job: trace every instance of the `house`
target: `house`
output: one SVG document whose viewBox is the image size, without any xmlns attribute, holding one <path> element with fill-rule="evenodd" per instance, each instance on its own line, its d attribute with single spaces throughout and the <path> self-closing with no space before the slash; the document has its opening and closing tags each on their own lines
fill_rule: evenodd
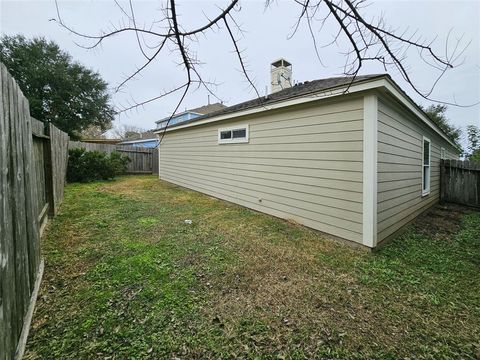
<svg viewBox="0 0 480 360">
<path fill-rule="evenodd" d="M 268 95 L 170 126 L 166 130 L 161 145 L 159 160 L 159 173 L 161 179 L 278 217 L 292 220 L 349 242 L 371 248 L 396 235 L 413 219 L 439 201 L 440 158 L 456 159 L 459 155 L 458 147 L 400 88 L 389 76 L 384 74 L 350 77 L 337 77 L 306 82 L 291 86 L 291 64 L 278 61 L 272 64 L 272 87 L 281 89 Z"/>
<path fill-rule="evenodd" d="M 108 144 L 113 145 L 117 144 L 123 140 L 119 139 L 86 139 L 82 138 L 81 141 L 86 143 L 101 144 Z"/>
<path fill-rule="evenodd" d="M 157 126 L 156 130 L 163 129 L 167 126 L 172 126 L 184 122 L 189 121 L 194 119 L 226 108 L 226 106 L 221 103 L 213 103 L 215 104 L 210 104 L 202 106 L 197 108 L 191 109 L 175 115 L 171 117 L 167 117 L 160 120 L 156 121 Z"/>
<path fill-rule="evenodd" d="M 136 147 L 155 148 L 157 147 L 159 142 L 157 137 L 153 130 L 152 130 L 147 131 L 142 133 L 139 133 L 139 136 L 119 142 L 118 145 L 126 145 Z"/>
</svg>

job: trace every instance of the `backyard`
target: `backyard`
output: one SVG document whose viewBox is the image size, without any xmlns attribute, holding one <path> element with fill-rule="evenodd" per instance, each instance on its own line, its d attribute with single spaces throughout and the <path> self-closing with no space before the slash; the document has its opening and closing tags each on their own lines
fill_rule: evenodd
<svg viewBox="0 0 480 360">
<path fill-rule="evenodd" d="M 316 231 L 164 182 L 152 176 L 130 176 L 111 181 L 67 185 L 60 215 L 50 222 L 42 244 L 46 267 L 27 346 L 26 359 L 49 358 L 158 358 L 189 359 L 193 358 L 330 359 L 463 358 L 478 359 L 480 354 L 480 213 L 453 206 L 441 207 L 417 220 L 404 235 L 374 253 L 353 249 L 343 244 L 327 240 Z"/>
</svg>

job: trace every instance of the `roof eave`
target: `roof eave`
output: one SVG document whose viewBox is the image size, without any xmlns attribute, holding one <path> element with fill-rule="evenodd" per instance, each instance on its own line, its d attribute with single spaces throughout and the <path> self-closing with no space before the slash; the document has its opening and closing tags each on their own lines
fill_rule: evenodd
<svg viewBox="0 0 480 360">
<path fill-rule="evenodd" d="M 312 92 L 288 98 L 289 99 L 280 99 L 277 101 L 247 109 L 225 114 L 221 114 L 202 119 L 201 117 L 177 124 L 153 132 L 157 134 L 182 129 L 187 127 L 198 126 L 204 124 L 227 120 L 231 118 L 253 114 L 275 109 L 319 100 L 344 95 L 347 88 L 349 90 L 345 93 L 349 94 L 371 89 L 381 86 L 381 81 L 385 78 L 390 77 L 387 75 L 378 75 L 380 76 L 357 82 L 350 86 L 339 86 Z"/>
<path fill-rule="evenodd" d="M 430 119 L 423 109 L 421 109 L 419 105 L 409 96 L 389 77 L 385 79 L 387 79 L 387 85 L 385 88 L 396 98 L 402 103 L 408 107 L 418 118 L 433 130 L 451 145 L 456 148 L 460 153 L 462 150 L 453 140 L 449 138 L 447 134 Z"/>
<path fill-rule="evenodd" d="M 337 97 L 346 94 L 351 94 L 369 90 L 380 89 L 385 89 L 396 98 L 413 113 L 417 117 L 451 145 L 461 152 L 461 150 L 437 125 L 432 122 L 421 108 L 398 86 L 388 74 L 384 74 L 372 78 L 353 83 L 351 86 L 345 85 L 322 90 L 300 95 L 299 96 L 281 100 L 266 105 L 238 111 L 226 114 L 221 114 L 203 119 L 199 118 L 186 122 L 180 123 L 170 127 L 153 131 L 157 134 L 178 130 L 185 128 L 221 121 L 233 118 L 252 114 L 289 106 L 316 101 L 323 99 Z"/>
</svg>

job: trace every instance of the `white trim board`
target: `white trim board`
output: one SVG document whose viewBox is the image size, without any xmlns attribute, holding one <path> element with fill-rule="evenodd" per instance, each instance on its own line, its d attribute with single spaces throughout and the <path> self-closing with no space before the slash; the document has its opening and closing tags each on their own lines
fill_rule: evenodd
<svg viewBox="0 0 480 360">
<path fill-rule="evenodd" d="M 218 131 L 218 144 L 220 145 L 231 144 L 248 143 L 249 141 L 249 125 L 247 124 L 238 124 L 240 125 L 230 126 L 231 127 L 218 128 L 217 133 Z M 246 135 L 244 138 L 236 138 L 238 139 L 233 138 L 233 132 L 232 134 L 232 138 L 228 139 L 221 139 L 221 133 L 227 131 L 242 130 L 245 129 Z"/>
<path fill-rule="evenodd" d="M 317 101 L 323 99 L 338 97 L 348 94 L 351 94 L 374 89 L 384 90 L 393 95 L 400 103 L 411 111 L 417 118 L 428 126 L 451 145 L 457 148 L 457 146 L 449 139 L 397 85 L 390 78 L 386 77 L 376 78 L 372 80 L 367 80 L 354 84 L 346 91 L 346 87 L 344 86 L 314 93 L 303 95 L 285 100 L 281 100 L 270 104 L 249 109 L 216 116 L 191 122 L 185 124 L 158 130 L 153 132 L 158 133 L 163 131 L 170 132 L 190 127 L 202 125 L 253 114 L 284 107 Z"/>
<path fill-rule="evenodd" d="M 190 127 L 202 125 L 220 121 L 226 120 L 243 116 L 255 114 L 267 111 L 295 105 L 307 103 L 320 100 L 358 92 L 380 87 L 384 84 L 384 79 L 378 79 L 373 81 L 359 83 L 350 87 L 349 91 L 345 94 L 345 87 L 330 89 L 316 93 L 308 94 L 285 100 L 281 100 L 277 102 L 266 105 L 222 115 L 214 116 L 209 118 L 197 120 L 185 124 L 154 131 L 157 134 L 163 131 L 167 132 L 174 131 Z"/>
<path fill-rule="evenodd" d="M 431 153 L 432 143 L 430 139 L 424 136 L 422 138 L 422 156 L 421 160 L 422 168 L 422 197 L 424 197 L 430 194 L 431 182 Z M 428 165 L 425 165 L 424 161 L 425 151 L 425 142 L 428 142 L 428 158 L 429 162 Z M 428 166 L 428 185 L 427 189 L 424 189 L 425 177 L 425 166 L 427 166 Z"/>
<path fill-rule="evenodd" d="M 363 144 L 363 245 L 373 249 L 377 243 L 377 168 L 378 164 L 377 160 L 378 134 L 378 99 L 376 94 L 367 94 L 364 98 Z"/>
</svg>

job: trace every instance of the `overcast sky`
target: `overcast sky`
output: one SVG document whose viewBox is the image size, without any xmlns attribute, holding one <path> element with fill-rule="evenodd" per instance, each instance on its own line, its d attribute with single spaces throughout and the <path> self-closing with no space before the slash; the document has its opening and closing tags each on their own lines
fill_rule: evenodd
<svg viewBox="0 0 480 360">
<path fill-rule="evenodd" d="M 248 64 L 248 68 L 262 96 L 269 85 L 269 63 L 282 56 L 293 63 L 293 80 L 302 81 L 342 75 L 347 41 L 340 39 L 338 44 L 320 48 L 321 65 L 316 57 L 309 32 L 304 25 L 292 39 L 287 39 L 300 9 L 293 0 L 278 0 L 265 9 L 263 1 L 242 1 L 240 10 L 233 15 L 245 31 L 243 35 L 236 33 Z M 450 71 L 436 87 L 431 98 L 468 105 L 480 101 L 480 1 L 394 1 L 372 0 L 370 6 L 364 10 L 367 18 L 383 14 L 386 23 L 397 29 L 416 29 L 426 39 L 436 39 L 433 46 L 442 56 L 445 52 L 445 44 L 449 30 L 452 47 L 456 38 L 464 35 L 464 45 L 471 41 L 466 51 L 463 65 Z M 76 60 L 100 73 L 112 89 L 141 64 L 143 60 L 133 35 L 119 36 L 105 41 L 102 47 L 95 50 L 85 50 L 75 43 L 89 44 L 48 19 L 57 18 L 54 1 L 1 1 L 0 30 L 2 34 L 22 34 L 28 37 L 43 36 L 56 42 Z M 233 46 L 224 30 L 208 31 L 192 48 L 203 63 L 201 70 L 205 79 L 214 81 L 219 84 L 215 92 L 229 106 L 256 96 L 239 70 L 238 61 L 232 52 Z M 126 105 L 133 99 L 143 101 L 182 83 L 185 77 L 181 67 L 175 65 L 179 60 L 177 53 L 165 52 L 143 75 L 125 87 L 121 93 L 113 94 L 113 103 L 117 106 Z M 78 31 L 96 35 L 102 30 L 111 29 L 125 21 L 125 16 L 112 0 L 96 1 L 72 1 L 58 0 L 64 22 Z M 118 117 L 115 124 L 129 124 L 152 129 L 155 121 L 170 114 L 178 100 L 178 95 L 174 95 Z M 205 22 L 205 16 L 213 17 L 227 1 L 178 1 L 181 25 L 188 30 Z M 409 52 L 407 60 L 412 77 L 422 90 L 432 85 L 436 75 L 422 61 L 415 52 Z M 165 1 L 133 1 L 138 23 L 148 25 L 162 17 L 161 9 Z M 480 105 L 465 108 L 451 106 L 447 114 L 454 124 L 463 128 L 469 124 L 480 125 Z M 197 107 L 207 103 L 207 92 L 201 89 L 189 95 L 180 109 Z M 338 29 L 333 22 L 328 24 L 316 35 L 320 45 L 330 43 Z M 427 101 L 420 98 L 395 72 L 389 73 L 407 93 L 420 104 L 429 105 Z M 385 72 L 379 65 L 368 65 L 362 70 L 362 74 Z M 119 2 L 127 7 L 129 3 Z M 154 39 L 147 39 L 152 45 Z"/>
</svg>

